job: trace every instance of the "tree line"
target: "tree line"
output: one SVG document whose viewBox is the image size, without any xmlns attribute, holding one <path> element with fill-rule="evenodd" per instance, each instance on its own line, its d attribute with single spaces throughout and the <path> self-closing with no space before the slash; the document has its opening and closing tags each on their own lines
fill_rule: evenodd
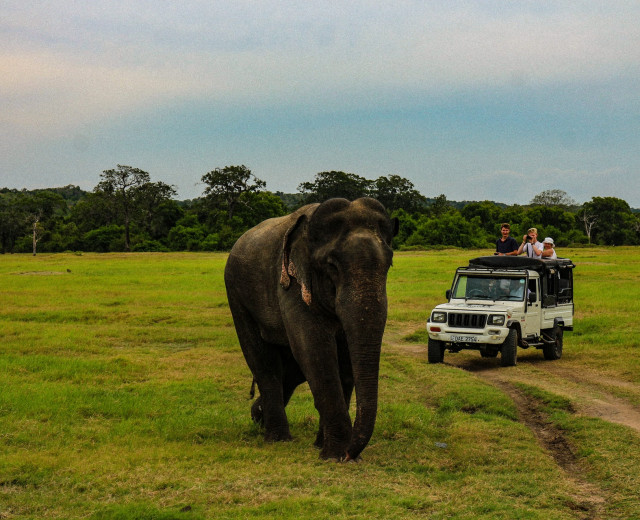
<svg viewBox="0 0 640 520">
<path fill-rule="evenodd" d="M 319 172 L 312 180 L 300 183 L 297 193 L 274 193 L 244 165 L 216 168 L 200 178 L 205 186 L 201 197 L 184 201 L 176 200 L 176 188 L 161 182 L 152 182 L 149 173 L 131 166 L 117 165 L 114 169 L 104 170 L 94 191 L 86 192 L 75 186 L 34 190 L 0 189 L 0 253 L 84 251 L 103 252 L 136 251 L 228 251 L 242 233 L 265 219 L 284 215 L 305 204 L 340 196 L 351 200 L 364 196 L 376 198 L 384 204 L 391 216 L 400 219 L 400 232 L 393 242 L 396 249 L 419 249 L 435 247 L 492 248 L 498 236 L 501 222 L 510 222 L 513 236 L 519 238 L 531 227 L 538 227 L 540 237 L 551 236 L 559 247 L 589 244 L 612 245 L 640 245 L 640 214 L 632 209 L 626 201 L 613 197 L 595 197 L 579 206 L 563 190 L 546 190 L 535 196 L 528 205 L 507 205 L 490 201 L 474 202 L 449 202 L 444 194 L 430 199 L 420 193 L 408 179 L 394 174 L 371 180 L 355 174 L 338 171 Z"/>
</svg>

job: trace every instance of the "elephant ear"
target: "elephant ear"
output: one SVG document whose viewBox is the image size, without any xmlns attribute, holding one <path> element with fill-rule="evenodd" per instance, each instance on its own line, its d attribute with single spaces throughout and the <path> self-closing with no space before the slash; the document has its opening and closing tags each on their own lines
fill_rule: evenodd
<svg viewBox="0 0 640 520">
<path fill-rule="evenodd" d="M 286 232 L 283 239 L 282 265 L 281 270 L 280 285 L 285 289 L 289 289 L 291 282 L 291 278 L 295 278 L 300 286 L 302 299 L 307 305 L 311 305 L 311 286 L 310 257 L 308 249 L 308 218 L 306 214 L 302 214 L 290 228 Z"/>
</svg>

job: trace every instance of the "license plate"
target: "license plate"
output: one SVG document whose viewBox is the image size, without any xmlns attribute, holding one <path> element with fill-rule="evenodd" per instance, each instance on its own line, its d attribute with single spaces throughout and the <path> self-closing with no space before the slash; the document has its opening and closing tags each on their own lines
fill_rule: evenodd
<svg viewBox="0 0 640 520">
<path fill-rule="evenodd" d="M 471 343 L 478 342 L 478 338 L 474 336 L 467 336 L 455 335 L 450 337 L 452 342 L 465 343 Z"/>
</svg>

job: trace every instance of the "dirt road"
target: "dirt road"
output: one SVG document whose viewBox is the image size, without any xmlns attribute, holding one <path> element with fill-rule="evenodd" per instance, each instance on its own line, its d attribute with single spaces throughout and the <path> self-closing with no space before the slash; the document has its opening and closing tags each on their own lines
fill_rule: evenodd
<svg viewBox="0 0 640 520">
<path fill-rule="evenodd" d="M 581 367 L 574 366 L 561 360 L 553 362 L 545 361 L 540 352 L 532 352 L 525 357 L 521 355 L 517 367 L 505 368 L 499 366 L 499 359 L 483 359 L 475 352 L 446 355 L 445 362 L 470 372 L 504 389 L 516 383 L 525 383 L 567 398 L 573 402 L 577 414 L 601 419 L 626 426 L 640 433 L 640 407 L 634 406 L 631 402 L 640 402 L 640 385 L 614 379 Z M 627 395 L 626 398 L 615 394 Z"/>
<path fill-rule="evenodd" d="M 578 517 L 587 520 L 598 520 L 603 518 L 603 506 L 608 500 L 608 491 L 584 479 L 583 471 L 571 445 L 565 437 L 564 432 L 557 428 L 543 412 L 541 403 L 518 388 L 517 383 L 523 383 L 569 399 L 573 406 L 573 412 L 578 415 L 597 418 L 626 426 L 640 435 L 640 406 L 634 403 L 640 403 L 640 386 L 595 372 L 564 359 L 556 361 L 545 361 L 540 351 L 527 352 L 520 350 L 517 367 L 501 367 L 499 357 L 494 359 L 483 358 L 476 352 L 445 353 L 445 364 L 467 371 L 495 386 L 511 397 L 518 409 L 520 421 L 530 429 L 542 447 L 564 472 L 566 480 L 572 482 L 575 493 L 572 501 Z M 402 335 L 390 333 L 390 349 L 404 352 L 426 360 L 427 356 L 427 345 L 408 344 L 396 340 Z"/>
</svg>

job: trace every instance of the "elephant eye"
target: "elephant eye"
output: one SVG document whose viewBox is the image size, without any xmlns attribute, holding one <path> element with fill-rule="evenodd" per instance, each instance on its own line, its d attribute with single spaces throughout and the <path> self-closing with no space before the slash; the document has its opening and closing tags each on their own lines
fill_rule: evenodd
<svg viewBox="0 0 640 520">
<path fill-rule="evenodd" d="M 327 274 L 333 279 L 337 278 L 339 271 L 337 266 L 333 260 L 329 259 L 326 264 L 325 266 Z"/>
</svg>

